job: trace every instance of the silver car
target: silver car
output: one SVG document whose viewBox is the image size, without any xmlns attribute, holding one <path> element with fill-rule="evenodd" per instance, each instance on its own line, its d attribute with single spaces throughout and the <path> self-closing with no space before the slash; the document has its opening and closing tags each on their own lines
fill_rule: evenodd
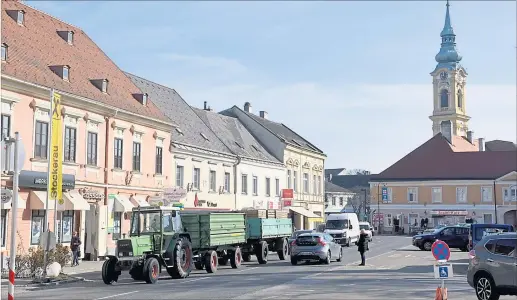
<svg viewBox="0 0 517 300">
<path fill-rule="evenodd" d="M 339 262 L 342 260 L 342 248 L 340 244 L 335 243 L 333 238 L 329 234 L 323 233 L 314 232 L 310 233 L 305 233 L 298 236 L 295 241 L 291 243 L 291 252 L 290 256 L 292 265 L 296 265 L 300 261 L 318 261 L 322 263 L 329 264 L 334 259 Z"/>
<path fill-rule="evenodd" d="M 517 295 L 517 233 L 502 233 L 498 234 L 485 236 L 482 240 L 477 243 L 474 248 L 469 254 L 470 260 L 467 275 L 467 280 L 470 286 L 475 289 L 476 295 L 479 300 L 498 300 L 501 295 Z"/>
</svg>

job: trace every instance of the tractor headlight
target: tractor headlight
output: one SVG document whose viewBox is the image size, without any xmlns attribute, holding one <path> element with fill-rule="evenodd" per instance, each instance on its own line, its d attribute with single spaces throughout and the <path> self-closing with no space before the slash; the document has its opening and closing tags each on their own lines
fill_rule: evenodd
<svg viewBox="0 0 517 300">
<path fill-rule="evenodd" d="M 133 252 L 129 252 L 129 256 L 133 256 Z"/>
</svg>

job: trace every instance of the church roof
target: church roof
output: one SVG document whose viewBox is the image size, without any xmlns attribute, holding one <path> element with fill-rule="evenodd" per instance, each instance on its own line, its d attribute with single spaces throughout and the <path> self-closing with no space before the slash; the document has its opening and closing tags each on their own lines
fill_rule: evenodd
<svg viewBox="0 0 517 300">
<path fill-rule="evenodd" d="M 438 63 L 435 69 L 436 70 L 440 68 L 457 69 L 455 68 L 462 67 L 458 64 L 462 59 L 462 57 L 456 48 L 456 40 L 455 42 L 456 35 L 451 24 L 451 21 L 449 9 L 449 1 L 447 0 L 446 9 L 446 13 L 444 25 L 440 35 L 441 37 L 441 46 L 439 52 L 435 57 L 435 59 Z"/>
</svg>

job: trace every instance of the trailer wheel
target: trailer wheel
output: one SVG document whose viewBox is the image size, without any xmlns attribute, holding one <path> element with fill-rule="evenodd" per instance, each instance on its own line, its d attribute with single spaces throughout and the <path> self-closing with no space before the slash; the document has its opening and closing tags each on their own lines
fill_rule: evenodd
<svg viewBox="0 0 517 300">
<path fill-rule="evenodd" d="M 218 259 L 217 252 L 212 250 L 211 250 L 209 251 L 208 251 L 204 258 L 205 260 L 205 268 L 208 274 L 209 273 L 216 273 L 217 271 L 218 263 Z"/>
<path fill-rule="evenodd" d="M 197 261 L 193 263 L 195 264 L 194 265 L 197 270 L 203 270 L 204 268 L 204 266 L 202 262 L 198 261 Z"/>
<path fill-rule="evenodd" d="M 145 262 L 144 267 L 144 271 L 143 276 L 146 283 L 153 284 L 157 282 L 159 277 L 160 271 L 160 265 L 157 259 L 153 257 L 149 257 Z"/>
<path fill-rule="evenodd" d="M 108 285 L 112 284 L 113 282 L 117 282 L 120 274 L 120 270 L 118 273 L 115 269 L 118 261 L 115 257 L 111 257 L 103 263 L 102 270 L 102 278 L 104 283 Z"/>
<path fill-rule="evenodd" d="M 240 267 L 242 262 L 242 253 L 240 247 L 236 247 L 235 250 L 235 251 L 230 252 L 230 263 L 232 268 L 236 269 Z"/>
<path fill-rule="evenodd" d="M 193 256 L 192 245 L 188 240 L 184 238 L 178 239 L 174 248 L 173 255 L 173 265 L 167 268 L 167 272 L 172 278 L 177 279 L 185 278 L 189 276 L 192 270 L 193 266 Z"/>
<path fill-rule="evenodd" d="M 277 250 L 277 253 L 280 260 L 285 260 L 288 254 L 288 243 L 287 239 L 283 238 L 279 241 L 279 242 Z"/>
<path fill-rule="evenodd" d="M 245 262 L 250 262 L 251 260 L 251 254 L 249 253 L 242 253 L 242 260 Z"/>
<path fill-rule="evenodd" d="M 261 264 L 266 264 L 268 260 L 268 255 L 269 251 L 267 242 L 266 241 L 262 241 L 258 243 L 255 248 L 255 254 L 260 265 Z"/>
</svg>

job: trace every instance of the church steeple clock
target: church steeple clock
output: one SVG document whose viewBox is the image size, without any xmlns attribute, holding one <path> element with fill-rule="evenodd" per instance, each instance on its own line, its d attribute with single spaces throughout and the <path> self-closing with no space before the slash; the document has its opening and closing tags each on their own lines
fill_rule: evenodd
<svg viewBox="0 0 517 300">
<path fill-rule="evenodd" d="M 440 133 L 442 122 L 450 123 L 453 135 L 466 136 L 468 129 L 468 122 L 470 118 L 466 113 L 466 83 L 467 73 L 460 63 L 462 57 L 456 48 L 455 34 L 451 25 L 449 9 L 449 1 L 447 0 L 445 22 L 444 27 L 441 33 L 441 47 L 439 53 L 434 57 L 438 64 L 431 74 L 433 78 L 433 113 L 430 117 L 433 123 L 433 135 Z"/>
</svg>

